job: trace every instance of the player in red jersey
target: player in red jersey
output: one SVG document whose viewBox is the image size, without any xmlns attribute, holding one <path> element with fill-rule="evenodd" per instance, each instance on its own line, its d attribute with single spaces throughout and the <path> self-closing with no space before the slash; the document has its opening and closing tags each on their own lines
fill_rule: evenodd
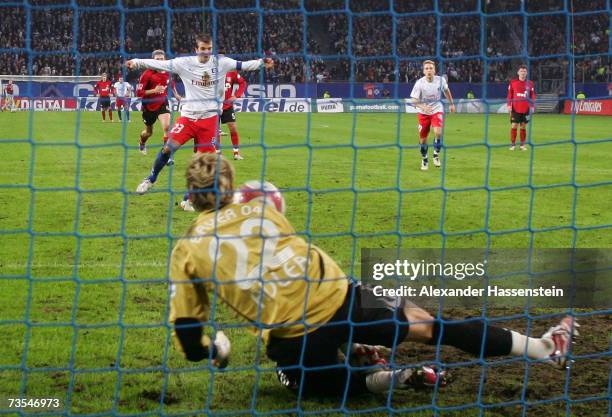
<svg viewBox="0 0 612 417">
<path fill-rule="evenodd" d="M 236 71 L 229 71 L 225 77 L 225 98 L 223 106 L 223 111 L 221 115 L 221 124 L 227 124 L 230 132 L 233 149 L 233 156 L 234 160 L 240 160 L 245 159 L 240 155 L 239 144 L 239 136 L 236 125 L 236 117 L 233 104 L 236 99 L 242 96 L 247 86 L 246 80 Z M 234 91 L 236 85 L 239 87 Z"/>
<path fill-rule="evenodd" d="M 158 119 L 163 129 L 163 144 L 167 143 L 171 115 L 168 105 L 168 85 L 171 85 L 174 95 L 179 101 L 181 97 L 176 90 L 174 81 L 170 79 L 170 74 L 165 71 L 159 71 L 147 69 L 141 75 L 136 91 L 136 95 L 142 98 L 142 116 L 144 124 L 144 128 L 141 132 L 139 146 L 141 153 L 146 154 L 146 141 L 153 135 L 153 126 Z M 152 59 L 164 61 L 166 59 L 164 50 L 155 50 L 152 54 Z M 172 157 L 168 162 L 170 166 L 173 162 Z"/>
<path fill-rule="evenodd" d="M 109 118 L 111 122 L 113 121 L 111 105 L 111 101 L 110 98 L 112 94 L 112 82 L 107 78 L 107 74 L 103 73 L 101 77 L 101 81 L 97 82 L 94 88 L 94 91 L 98 97 L 98 105 L 101 110 L 102 114 L 102 120 L 106 122 L 106 115 L 105 113 L 108 108 Z"/>
<path fill-rule="evenodd" d="M 511 114 L 511 145 L 510 150 L 514 151 L 515 147 L 517 134 L 517 128 L 520 124 L 520 149 L 525 152 L 526 148 L 525 144 L 526 138 L 526 126 L 529 120 L 530 114 L 535 111 L 535 101 L 536 97 L 533 82 L 527 79 L 528 71 L 526 65 L 520 65 L 518 71 L 518 79 L 513 79 L 509 82 L 507 101 L 508 109 Z"/>
<path fill-rule="evenodd" d="M 8 80 L 6 85 L 3 90 L 4 99 L 4 103 L 2 107 L 2 111 L 9 109 L 10 109 L 11 112 L 17 111 L 16 110 L 14 106 L 14 86 L 12 82 L 12 80 Z"/>
</svg>

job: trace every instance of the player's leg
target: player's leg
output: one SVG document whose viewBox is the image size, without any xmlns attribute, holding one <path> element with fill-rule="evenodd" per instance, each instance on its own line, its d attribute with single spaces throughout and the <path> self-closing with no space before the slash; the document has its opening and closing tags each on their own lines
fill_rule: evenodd
<svg viewBox="0 0 612 417">
<path fill-rule="evenodd" d="M 409 367 L 402 368 L 396 365 L 394 370 L 388 367 L 383 355 L 389 353 L 389 348 L 396 346 L 406 339 L 413 324 L 407 320 L 403 308 L 405 301 L 399 298 L 383 297 L 376 296 L 371 287 L 358 284 L 349 286 L 349 294 L 352 294 L 352 314 L 338 317 L 343 320 L 351 320 L 353 324 L 351 340 L 354 358 L 349 358 L 351 364 L 372 367 L 366 370 L 366 386 L 370 392 L 383 392 L 393 389 L 420 388 L 437 385 L 441 387 L 447 385 L 450 376 L 444 371 L 436 371 L 434 367 L 429 366 Z M 421 326 L 418 322 L 413 325 Z M 417 328 L 416 334 L 421 333 Z M 346 297 L 350 305 L 350 298 Z"/>
<path fill-rule="evenodd" d="M 164 112 L 166 113 L 162 113 L 158 114 L 158 119 L 162 128 L 163 132 L 163 143 L 165 144 L 168 140 L 169 134 L 170 120 L 171 116 L 169 112 Z"/>
<path fill-rule="evenodd" d="M 553 327 L 540 338 L 532 338 L 511 330 L 491 325 L 479 319 L 468 319 L 455 322 L 451 320 L 447 321 L 436 320 L 424 310 L 415 306 L 408 305 L 404 307 L 404 315 L 411 326 L 406 340 L 432 344 L 450 345 L 478 357 L 501 356 L 511 355 L 516 356 L 526 355 L 529 359 L 546 360 L 560 366 L 565 366 L 572 337 L 578 334 L 575 328 L 579 325 L 570 317 L 565 317 L 558 325 Z"/>
<path fill-rule="evenodd" d="M 369 392 L 366 382 L 366 372 L 355 372 L 344 363 L 339 363 L 339 349 L 342 342 L 346 337 L 346 325 L 325 325 L 303 337 L 285 338 L 277 338 L 271 337 L 266 349 L 267 356 L 276 363 L 277 376 L 281 384 L 301 397 L 326 397 L 333 396 L 338 397 L 344 395 L 345 391 L 352 396 Z"/>
<path fill-rule="evenodd" d="M 113 121 L 112 108 L 110 96 L 109 98 L 108 96 L 107 101 L 107 107 L 109 115 L 109 119 L 112 124 Z"/>
<path fill-rule="evenodd" d="M 139 144 L 139 149 L 141 153 L 145 155 L 147 154 L 146 143 L 148 139 L 152 136 L 153 132 L 153 126 L 157 119 L 157 115 L 155 112 L 151 112 L 146 109 L 143 109 L 142 116 L 144 127 L 140 133 Z"/>
<path fill-rule="evenodd" d="M 511 111 L 511 130 L 510 135 L 511 145 L 510 150 L 514 150 L 515 148 L 517 135 L 518 125 L 517 114 L 513 111 Z"/>
<path fill-rule="evenodd" d="M 433 162 L 435 167 L 441 167 L 440 158 L 440 154 L 442 146 L 442 135 L 443 131 L 444 115 L 441 111 L 432 115 L 432 119 L 431 124 L 433 128 L 434 132 L 434 140 L 433 144 L 434 148 L 433 155 Z"/>
<path fill-rule="evenodd" d="M 112 118 L 110 106 L 110 98 L 108 97 L 101 97 L 100 100 L 102 101 L 101 108 L 102 106 L 102 111 L 103 121 L 106 121 L 106 113 L 108 110 L 109 117 L 109 121 L 112 122 Z"/>
<path fill-rule="evenodd" d="M 226 124 L 234 120 L 236 118 L 232 119 L 230 113 L 230 109 L 224 109 L 221 114 L 220 120 L 221 124 Z M 227 134 L 221 128 L 221 126 L 218 127 L 217 142 L 217 146 L 220 150 L 221 144 L 221 136 L 226 136 Z"/>
<path fill-rule="evenodd" d="M 218 138 L 219 120 L 218 115 L 204 119 L 199 119 L 194 124 L 194 152 L 201 153 L 213 153 L 217 151 L 217 149 L 214 143 Z M 187 191 L 184 195 L 182 200 L 179 205 L 185 211 L 195 211 L 195 210 L 190 201 L 190 195 Z"/>
<path fill-rule="evenodd" d="M 212 153 L 216 152 L 216 146 L 215 146 L 219 124 L 219 117 L 215 115 L 204 119 L 200 119 L 195 122 L 194 133 L 194 151 L 202 153 Z"/>
<path fill-rule="evenodd" d="M 236 115 L 233 107 L 231 107 L 225 110 L 224 110 L 221 116 L 221 124 L 227 124 L 229 130 L 233 148 L 233 156 L 234 160 L 240 160 L 245 159 L 240 155 L 239 144 L 239 134 L 237 129 L 236 120 Z"/>
<path fill-rule="evenodd" d="M 440 155 L 442 144 L 442 127 L 434 127 L 434 144 L 433 142 L 434 149 L 432 159 L 435 167 L 440 167 L 441 165 L 440 159 Z"/>
<path fill-rule="evenodd" d="M 131 103 L 129 98 L 125 100 L 124 105 L 125 112 L 126 118 L 127 121 L 130 122 L 130 105 Z"/>
<path fill-rule="evenodd" d="M 122 117 L 121 113 L 123 105 L 122 101 L 119 99 L 117 99 L 116 102 L 116 110 L 118 115 L 119 121 L 122 121 Z"/>
<path fill-rule="evenodd" d="M 429 134 L 431 123 L 431 116 L 418 113 L 418 119 L 419 123 L 418 126 L 419 136 L 420 152 L 422 160 L 421 163 L 421 170 L 428 170 L 428 149 L 427 138 Z"/>
<path fill-rule="evenodd" d="M 98 100 L 98 101 L 102 116 L 102 121 L 105 122 L 106 120 L 106 109 L 103 97 L 99 97 Z"/>
<path fill-rule="evenodd" d="M 158 115 L 158 119 L 162 128 L 163 132 L 163 143 L 166 144 L 168 140 L 169 131 L 170 123 L 171 116 L 167 109 L 165 109 L 165 113 L 163 109 Z M 168 161 L 168 165 L 172 165 L 174 162 L 172 154 L 170 158 Z"/>
<path fill-rule="evenodd" d="M 290 338 L 282 338 L 270 337 L 266 349 L 267 356 L 277 364 L 277 375 L 280 383 L 300 396 L 330 396 L 357 395 L 369 392 L 382 392 L 389 389 L 394 383 L 393 377 L 400 373 L 382 370 L 387 363 L 377 355 L 376 347 L 361 345 L 350 340 L 352 336 L 350 320 L 358 321 L 362 317 L 359 293 L 360 285 L 350 285 L 343 304 L 329 321 L 312 332 L 302 336 Z M 392 376 L 391 382 L 387 381 L 386 386 L 383 376 Z M 370 326 L 353 327 L 353 330 L 364 329 Z"/>
<path fill-rule="evenodd" d="M 221 136 L 228 135 L 222 130 L 221 125 L 226 124 L 233 121 L 230 113 L 230 109 L 224 109 L 221 114 L 219 119 L 220 123 L 217 130 L 216 141 L 215 145 L 217 149 L 217 153 L 221 153 L 221 146 L 222 148 L 221 141 L 222 143 Z M 198 150 L 194 149 L 194 153 Z"/>
<path fill-rule="evenodd" d="M 170 132 L 171 137 L 164 145 L 157 155 L 152 167 L 151 174 L 142 181 L 137 188 L 136 193 L 143 194 L 152 188 L 160 173 L 166 165 L 174 152 L 187 141 L 194 137 L 194 132 L 192 122 L 187 118 L 179 117 Z"/>
<path fill-rule="evenodd" d="M 233 160 L 243 160 L 244 158 L 240 155 L 239 140 L 239 135 L 236 122 L 231 122 L 227 124 L 230 132 L 233 149 Z M 235 119 L 235 115 L 233 112 L 234 117 Z"/>
<path fill-rule="evenodd" d="M 520 150 L 525 151 L 526 149 L 525 143 L 526 141 L 526 129 L 527 121 L 526 115 L 522 115 L 525 121 L 520 122 Z"/>
</svg>

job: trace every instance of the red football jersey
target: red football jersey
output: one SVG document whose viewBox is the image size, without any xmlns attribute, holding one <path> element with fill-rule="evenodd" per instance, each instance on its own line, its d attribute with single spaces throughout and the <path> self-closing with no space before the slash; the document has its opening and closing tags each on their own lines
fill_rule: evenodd
<svg viewBox="0 0 612 417">
<path fill-rule="evenodd" d="M 109 97 L 112 91 L 112 84 L 110 80 L 106 80 L 108 81 L 98 81 L 95 86 L 94 90 L 98 96 L 102 97 Z"/>
<path fill-rule="evenodd" d="M 531 107 L 533 107 L 536 97 L 533 82 L 529 80 L 522 81 L 518 79 L 514 79 L 509 82 L 507 101 L 509 107 L 513 111 L 519 113 L 528 113 Z"/>
<path fill-rule="evenodd" d="M 230 97 L 234 96 L 238 98 L 242 96 L 247 86 L 247 82 L 240 75 L 237 71 L 231 71 L 227 73 L 225 79 L 225 101 L 223 105 L 223 110 L 231 108 L 233 104 L 227 101 Z M 234 93 L 234 87 L 237 83 L 238 88 Z"/>
<path fill-rule="evenodd" d="M 11 95 L 13 94 L 13 84 L 8 84 L 5 86 L 5 90 L 6 94 Z"/>
<path fill-rule="evenodd" d="M 167 102 L 168 86 L 170 82 L 170 78 L 169 73 L 156 71 L 147 68 L 140 77 L 136 91 L 136 95 L 144 100 L 142 102 L 145 108 L 150 111 L 158 111 L 162 105 Z M 153 90 L 157 86 L 161 86 L 165 87 L 164 91 L 160 93 L 149 94 L 145 94 L 145 90 Z M 174 86 L 174 81 L 172 81 L 172 85 Z"/>
</svg>

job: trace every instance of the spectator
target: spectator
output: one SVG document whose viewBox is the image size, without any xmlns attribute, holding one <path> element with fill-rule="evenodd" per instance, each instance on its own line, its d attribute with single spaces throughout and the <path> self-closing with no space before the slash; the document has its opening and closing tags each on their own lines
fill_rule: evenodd
<svg viewBox="0 0 612 417">
<path fill-rule="evenodd" d="M 155 29 L 154 31 L 153 27 L 149 27 L 146 33 L 146 39 L 148 43 L 153 43 L 153 42 L 155 38 Z"/>
<path fill-rule="evenodd" d="M 306 17 L 294 11 L 302 6 L 298 0 L 272 0 L 261 3 L 264 11 L 273 9 L 275 13 L 231 11 L 254 6 L 252 0 L 227 0 L 217 5 L 225 11 L 216 15 L 217 44 L 223 47 L 228 55 L 241 59 L 251 59 L 263 53 L 275 53 L 279 65 L 265 76 L 269 81 L 301 83 L 327 80 L 386 82 L 412 82 L 419 76 L 420 64 L 423 59 L 441 54 L 440 67 L 451 82 L 482 83 L 486 64 L 488 82 L 504 81 L 514 72 L 509 60 L 485 60 L 480 55 L 482 45 L 488 59 L 523 53 L 525 37 L 530 56 L 574 53 L 576 79 L 581 82 L 610 82 L 608 49 L 610 18 L 602 0 L 574 3 L 576 11 L 587 13 L 574 16 L 574 43 L 566 46 L 566 16 L 562 14 L 521 16 L 522 0 L 482 1 L 485 17 L 472 15 L 435 16 L 432 0 L 397 1 L 355 0 L 348 3 L 351 13 L 376 12 L 366 16 L 353 13 L 349 32 L 349 14 L 344 11 L 345 0 L 303 0 L 308 11 L 331 11 Z M 131 0 L 122 20 L 120 11 L 99 11 L 84 9 L 75 15 L 71 7 L 60 7 L 67 2 L 58 0 L 55 8 L 43 8 L 48 1 L 31 10 L 31 46 L 36 51 L 55 51 L 50 55 L 36 55 L 32 61 L 32 74 L 44 73 L 96 75 L 104 68 L 111 72 L 121 69 L 121 47 L 129 54 L 149 53 L 156 48 L 166 48 L 167 11 L 133 11 L 140 7 L 159 5 L 159 0 Z M 210 30 L 213 26 L 211 12 L 196 13 L 182 11 L 181 7 L 201 7 L 201 0 L 172 0 L 171 26 L 190 30 L 173 30 L 168 56 L 192 53 L 193 33 Z M 26 13 L 24 7 L 5 7 L 0 17 L 3 34 L 0 38 L 0 49 L 26 48 Z M 28 73 L 27 55 L 0 53 L 0 73 Z M 443 13 L 465 13 L 477 11 L 477 1 L 457 2 L 440 0 L 438 7 Z M 543 13 L 563 10 L 558 0 L 524 2 L 529 13 Z M 538 74 L 540 67 L 555 66 L 568 69 L 563 57 L 532 60 L 532 74 Z M 78 0 L 79 5 L 114 5 L 113 0 Z M 74 47 L 81 55 L 79 68 L 69 53 Z M 78 16 L 78 39 L 73 39 L 74 16 Z M 487 16 L 499 12 L 516 13 L 506 16 Z M 334 55 L 333 59 L 321 59 L 318 55 Z M 257 27 L 258 36 L 252 36 L 252 29 Z M 257 73 L 250 81 L 259 81 Z M 522 33 L 526 23 L 527 34 Z M 122 31 L 126 38 L 119 39 Z"/>
</svg>

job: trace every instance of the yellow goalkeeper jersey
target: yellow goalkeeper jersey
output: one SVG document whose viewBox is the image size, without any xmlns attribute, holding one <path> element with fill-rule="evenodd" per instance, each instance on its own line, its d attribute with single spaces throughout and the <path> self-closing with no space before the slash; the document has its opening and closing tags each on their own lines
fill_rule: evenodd
<svg viewBox="0 0 612 417">
<path fill-rule="evenodd" d="M 237 313 L 263 330 L 265 341 L 270 335 L 284 338 L 300 336 L 329 321 L 345 300 L 348 287 L 348 279 L 339 266 L 320 249 L 297 236 L 294 229 L 283 215 L 269 205 L 264 206 L 261 199 L 256 199 L 246 204 L 231 204 L 218 211 L 201 213 L 193 223 L 185 237 L 179 240 L 172 253 L 170 266 L 171 296 L 170 322 L 174 323 L 178 318 L 194 318 L 201 322 L 208 322 L 210 308 L 215 296 L 218 301 L 223 301 Z M 202 340 L 205 346 L 210 343 L 207 337 Z"/>
</svg>

